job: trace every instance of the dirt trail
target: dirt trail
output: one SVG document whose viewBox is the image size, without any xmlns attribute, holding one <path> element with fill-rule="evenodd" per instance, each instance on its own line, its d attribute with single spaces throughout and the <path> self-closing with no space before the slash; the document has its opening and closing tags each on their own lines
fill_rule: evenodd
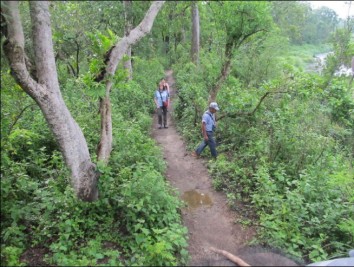
<svg viewBox="0 0 354 267">
<path fill-rule="evenodd" d="M 190 151 L 187 151 L 183 140 L 176 130 L 174 123 L 170 115 L 173 110 L 171 107 L 168 116 L 168 129 L 158 129 L 157 125 L 157 114 L 154 115 L 154 123 L 152 134 L 156 141 L 163 149 L 164 157 L 167 163 L 167 178 L 173 186 L 179 190 L 182 199 L 186 201 L 187 207 L 182 210 L 183 223 L 189 229 L 189 250 L 191 259 L 188 265 L 193 266 L 212 264 L 221 265 L 224 258 L 210 251 L 209 248 L 213 247 L 235 253 L 249 241 L 255 234 L 253 228 L 245 228 L 234 222 L 239 215 L 229 209 L 224 194 L 214 190 L 211 183 L 211 178 L 208 172 L 205 160 L 192 157 Z M 170 88 L 172 103 L 175 96 L 175 83 L 172 75 L 172 71 L 168 71 L 166 75 Z"/>
</svg>

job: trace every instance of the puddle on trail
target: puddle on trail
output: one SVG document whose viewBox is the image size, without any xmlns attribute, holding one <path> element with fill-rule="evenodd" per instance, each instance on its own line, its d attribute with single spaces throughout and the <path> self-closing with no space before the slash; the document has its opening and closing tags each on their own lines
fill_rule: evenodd
<svg viewBox="0 0 354 267">
<path fill-rule="evenodd" d="M 209 206 L 209 207 L 213 205 L 213 203 L 211 199 L 208 195 L 209 194 L 199 193 L 194 190 L 189 190 L 191 191 L 186 191 L 182 196 L 182 198 L 186 203 L 188 206 L 188 208 L 193 209 L 204 206 Z"/>
</svg>

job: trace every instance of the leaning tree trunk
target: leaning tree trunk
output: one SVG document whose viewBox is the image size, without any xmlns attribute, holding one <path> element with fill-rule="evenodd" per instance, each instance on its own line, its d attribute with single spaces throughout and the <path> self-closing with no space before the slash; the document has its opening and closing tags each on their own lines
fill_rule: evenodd
<svg viewBox="0 0 354 267">
<path fill-rule="evenodd" d="M 214 102 L 221 87 L 230 74 L 232 60 L 233 60 L 234 51 L 238 49 L 246 39 L 255 34 L 261 31 L 263 31 L 263 29 L 259 29 L 261 30 L 254 30 L 254 31 L 247 34 L 233 35 L 228 36 L 227 41 L 225 47 L 225 55 L 224 53 L 225 60 L 222 65 L 221 72 L 212 88 L 209 93 L 209 98 L 208 102 Z"/>
<path fill-rule="evenodd" d="M 191 11 L 192 15 L 192 41 L 191 54 L 192 60 L 195 65 L 197 65 L 199 64 L 199 60 L 200 40 L 200 21 L 199 16 L 198 5 L 196 1 L 192 3 L 192 7 Z"/>
<path fill-rule="evenodd" d="M 150 32 L 151 29 L 156 16 L 163 5 L 165 1 L 155 1 L 150 7 L 141 23 L 129 33 L 129 35 L 125 36 L 115 45 L 111 51 L 107 65 L 105 71 L 105 75 L 108 75 L 110 78 L 106 82 L 106 93 L 104 98 L 100 102 L 101 128 L 101 137 L 100 142 L 97 149 L 97 156 L 98 160 L 108 163 L 110 155 L 112 148 L 112 124 L 111 115 L 110 92 L 113 84 L 111 78 L 114 74 L 116 70 L 117 66 L 129 47 L 139 41 L 143 37 Z"/>
<path fill-rule="evenodd" d="M 222 65 L 221 72 L 209 94 L 209 98 L 208 103 L 216 101 L 216 98 L 219 91 L 222 85 L 226 79 L 229 75 L 231 67 L 231 62 L 233 57 L 235 42 L 236 41 L 231 38 L 230 38 L 225 47 L 225 60 Z"/>
<path fill-rule="evenodd" d="M 85 201 L 92 201 L 98 198 L 97 182 L 98 178 L 95 165 L 92 163 L 86 141 L 80 128 L 71 115 L 61 95 L 58 80 L 53 49 L 48 2 L 36 1 L 30 1 L 30 13 L 33 26 L 33 42 L 37 75 L 36 79 L 31 76 L 26 66 L 26 57 L 24 49 L 25 45 L 22 25 L 17 2 L 13 1 L 1 4 L 5 15 L 8 35 L 4 47 L 5 54 L 9 61 L 12 74 L 18 83 L 26 93 L 32 97 L 39 106 L 60 148 L 66 164 L 71 172 L 72 184 L 78 197 Z"/>
<path fill-rule="evenodd" d="M 132 0 L 125 0 L 124 2 L 123 0 L 124 6 L 125 28 L 125 34 L 126 36 L 129 35 L 129 34 L 132 29 L 133 22 L 132 9 Z M 132 80 L 133 75 L 132 70 L 131 50 L 132 50 L 131 46 L 129 46 L 126 52 L 127 59 L 124 63 L 124 68 L 128 71 L 129 77 L 128 75 L 128 80 Z"/>
</svg>

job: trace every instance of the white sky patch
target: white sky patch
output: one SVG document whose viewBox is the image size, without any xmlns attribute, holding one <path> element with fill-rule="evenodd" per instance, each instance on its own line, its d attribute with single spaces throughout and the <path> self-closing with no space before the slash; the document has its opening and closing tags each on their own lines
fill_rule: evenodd
<svg viewBox="0 0 354 267">
<path fill-rule="evenodd" d="M 347 19 L 348 16 L 354 16 L 354 1 L 351 1 L 351 6 L 350 3 L 349 5 L 350 1 L 305 1 L 310 3 L 312 8 L 315 9 L 320 8 L 318 7 L 324 6 L 329 8 L 333 10 L 337 13 L 339 17 L 343 19 Z"/>
</svg>

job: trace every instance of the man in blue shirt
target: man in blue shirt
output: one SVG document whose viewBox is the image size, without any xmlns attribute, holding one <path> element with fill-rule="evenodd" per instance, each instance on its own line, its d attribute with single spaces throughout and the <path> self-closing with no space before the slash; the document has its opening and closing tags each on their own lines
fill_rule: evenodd
<svg viewBox="0 0 354 267">
<path fill-rule="evenodd" d="M 216 144 L 214 137 L 214 132 L 216 128 L 215 114 L 219 109 L 219 108 L 216 102 L 211 102 L 209 106 L 209 109 L 203 114 L 202 121 L 202 129 L 203 141 L 192 154 L 194 156 L 198 158 L 206 146 L 209 146 L 212 157 L 216 158 L 217 157 Z"/>
<path fill-rule="evenodd" d="M 164 125 L 164 128 L 168 128 L 167 123 L 167 108 L 169 104 L 169 94 L 167 90 L 164 90 L 163 85 L 162 83 L 159 83 L 159 87 L 158 90 L 155 91 L 154 98 L 155 103 L 157 107 L 157 111 L 158 119 L 159 129 L 162 129 L 162 121 Z"/>
</svg>

